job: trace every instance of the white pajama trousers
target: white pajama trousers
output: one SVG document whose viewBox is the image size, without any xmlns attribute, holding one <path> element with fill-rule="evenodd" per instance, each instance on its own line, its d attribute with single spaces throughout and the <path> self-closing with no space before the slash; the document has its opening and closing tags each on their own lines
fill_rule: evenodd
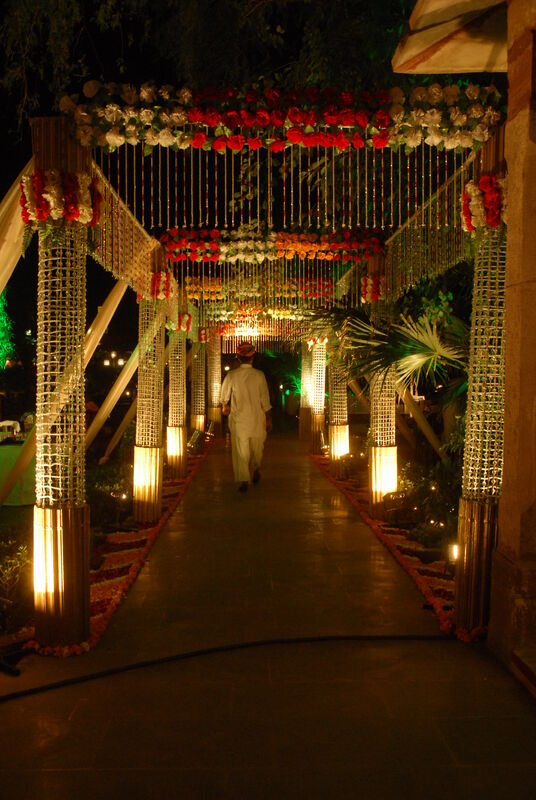
<svg viewBox="0 0 536 800">
<path fill-rule="evenodd" d="M 261 437 L 241 436 L 235 430 L 231 434 L 232 459 L 235 482 L 249 482 L 254 471 L 260 468 L 266 434 Z"/>
</svg>

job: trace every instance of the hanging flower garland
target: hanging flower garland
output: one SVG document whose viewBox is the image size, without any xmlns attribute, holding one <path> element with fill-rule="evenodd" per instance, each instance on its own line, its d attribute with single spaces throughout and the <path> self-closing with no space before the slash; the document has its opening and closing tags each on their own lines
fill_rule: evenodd
<svg viewBox="0 0 536 800">
<path fill-rule="evenodd" d="M 161 300 L 173 298 L 174 292 L 175 282 L 170 272 L 161 271 L 152 274 L 151 279 L 151 297 L 155 299 Z"/>
<path fill-rule="evenodd" d="M 370 276 L 363 276 L 361 279 L 361 299 L 363 303 L 371 303 L 383 300 L 385 296 L 384 291 L 384 283 L 383 278 L 379 275 L 374 275 Z"/>
<path fill-rule="evenodd" d="M 478 231 L 484 232 L 490 229 L 495 229 L 506 223 L 507 219 L 506 192 L 507 178 L 498 178 L 494 175 L 482 175 L 478 182 L 470 181 L 466 184 L 462 196 L 462 226 L 465 231 L 474 234 Z"/>
<path fill-rule="evenodd" d="M 98 179 L 84 172 L 76 173 L 65 172 L 61 173 L 57 169 L 44 170 L 40 169 L 22 178 L 20 185 L 20 196 L 21 216 L 26 228 L 23 247 L 24 251 L 34 231 L 39 230 L 43 237 L 45 247 L 62 244 L 64 237 L 64 226 L 66 222 L 77 222 L 85 225 L 90 229 L 94 229 L 100 221 L 102 198 L 99 186 Z"/>
<path fill-rule="evenodd" d="M 62 97 L 59 109 L 73 119 L 78 140 L 85 146 L 96 146 L 112 150 L 124 144 L 142 144 L 148 153 L 155 146 L 183 149 L 191 147 L 219 152 L 266 149 L 277 153 L 292 145 L 308 148 L 320 146 L 333 148 L 339 152 L 366 147 L 375 149 L 404 147 L 410 151 L 422 143 L 447 149 L 479 148 L 503 118 L 499 109 L 500 95 L 494 86 L 482 87 L 471 84 L 462 89 L 457 83 L 443 87 L 438 83 L 414 88 L 408 97 L 399 86 L 386 91 L 356 93 L 312 86 L 283 92 L 272 87 L 216 90 L 193 92 L 187 87 L 177 90 L 171 86 L 158 87 L 151 83 L 144 83 L 139 90 L 129 84 L 101 83 L 92 79 L 84 84 L 82 102 L 77 95 Z"/>
<path fill-rule="evenodd" d="M 324 233 L 309 233 L 271 232 L 265 234 L 255 231 L 249 226 L 244 226 L 236 231 L 225 231 L 202 229 L 181 229 L 173 228 L 161 235 L 160 240 L 164 248 L 166 257 L 172 262 L 183 262 L 190 261 L 262 264 L 266 261 L 273 261 L 283 258 L 291 259 L 297 256 L 302 259 L 313 259 L 344 262 L 369 260 L 385 251 L 379 237 L 373 233 L 357 229 L 353 231 L 346 229 Z"/>
</svg>

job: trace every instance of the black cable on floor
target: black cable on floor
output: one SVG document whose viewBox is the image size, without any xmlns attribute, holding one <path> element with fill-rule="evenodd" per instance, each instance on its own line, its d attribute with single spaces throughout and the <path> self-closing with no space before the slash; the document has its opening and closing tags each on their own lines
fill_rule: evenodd
<svg viewBox="0 0 536 800">
<path fill-rule="evenodd" d="M 101 679 L 133 671 L 180 661 L 184 661 L 200 657 L 270 646 L 293 645 L 341 642 L 403 642 L 408 641 L 425 642 L 429 641 L 444 642 L 448 641 L 457 642 L 454 638 L 448 635 L 438 634 L 430 635 L 412 634 L 390 635 L 356 634 L 354 635 L 332 635 L 255 640 L 210 647 L 156 658 L 133 662 L 128 664 L 109 668 L 96 672 L 64 679 L 54 682 L 13 692 L 0 697 L 0 703 L 31 696 L 54 690 Z"/>
</svg>

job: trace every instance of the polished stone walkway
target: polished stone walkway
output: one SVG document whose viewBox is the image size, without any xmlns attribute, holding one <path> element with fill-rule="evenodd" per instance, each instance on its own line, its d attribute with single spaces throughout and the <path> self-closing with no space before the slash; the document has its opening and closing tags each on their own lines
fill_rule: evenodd
<svg viewBox="0 0 536 800">
<path fill-rule="evenodd" d="M 7 796 L 55 798 L 366 798 L 532 798 L 536 797 L 536 706 L 530 697 L 481 646 L 468 647 L 440 636 L 437 622 L 404 572 L 361 521 L 354 507 L 324 478 L 294 439 L 276 435 L 269 439 L 261 484 L 240 496 L 232 481 L 229 452 L 219 444 L 204 462 L 183 501 L 159 537 L 142 572 L 96 650 L 81 658 L 58 660 L 29 656 L 21 662 L 22 675 L 15 679 L 0 675 L 0 694 L 90 675 L 92 680 L 5 702 L 0 708 L 0 785 Z M 173 657 L 206 648 L 222 650 L 178 660 Z"/>
</svg>

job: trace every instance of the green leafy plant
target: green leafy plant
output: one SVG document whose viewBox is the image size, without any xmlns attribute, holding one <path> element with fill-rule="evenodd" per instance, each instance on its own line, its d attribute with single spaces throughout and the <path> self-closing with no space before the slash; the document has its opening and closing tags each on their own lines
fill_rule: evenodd
<svg viewBox="0 0 536 800">
<path fill-rule="evenodd" d="M 8 630 L 16 604 L 16 595 L 18 586 L 24 570 L 31 561 L 27 545 L 19 544 L 13 539 L 0 541 L 0 627 L 2 631 Z"/>
</svg>

